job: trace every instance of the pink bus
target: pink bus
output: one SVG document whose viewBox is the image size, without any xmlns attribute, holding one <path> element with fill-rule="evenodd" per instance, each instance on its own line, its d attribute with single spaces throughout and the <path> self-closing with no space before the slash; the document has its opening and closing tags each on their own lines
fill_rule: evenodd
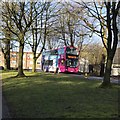
<svg viewBox="0 0 120 120">
<path fill-rule="evenodd" d="M 64 72 L 68 72 L 77 73 L 79 70 L 79 59 L 77 49 L 75 47 L 67 46 L 66 47 L 60 48 L 53 50 L 43 52 L 42 59 L 42 70 L 47 71 L 51 71 L 55 72 L 53 71 Z"/>
</svg>

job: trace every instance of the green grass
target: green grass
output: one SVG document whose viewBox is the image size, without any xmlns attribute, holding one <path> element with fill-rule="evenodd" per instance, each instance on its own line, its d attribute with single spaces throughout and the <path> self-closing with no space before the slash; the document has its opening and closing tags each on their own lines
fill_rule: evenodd
<svg viewBox="0 0 120 120">
<path fill-rule="evenodd" d="M 11 113 L 13 117 L 22 118 L 110 118 L 117 117 L 118 115 L 118 89 L 120 89 L 120 86 L 115 85 L 111 88 L 107 89 L 98 88 L 101 83 L 100 81 L 94 81 L 96 80 L 91 81 L 83 79 L 81 79 L 77 77 L 72 77 L 68 74 L 58 74 L 56 75 L 48 73 L 39 73 L 25 72 L 25 74 L 29 77 L 19 78 L 14 78 L 14 76 L 18 73 L 14 72 L 4 72 L 3 74 L 2 72 L 3 88 L 3 93 L 7 101 L 11 111 Z"/>
</svg>

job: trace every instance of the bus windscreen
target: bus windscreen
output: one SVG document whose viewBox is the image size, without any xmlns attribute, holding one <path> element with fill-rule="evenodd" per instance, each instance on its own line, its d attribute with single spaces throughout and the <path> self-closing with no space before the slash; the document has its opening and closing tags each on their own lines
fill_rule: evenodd
<svg viewBox="0 0 120 120">
<path fill-rule="evenodd" d="M 78 65 L 78 59 L 67 59 L 66 64 L 67 67 L 77 67 Z"/>
</svg>

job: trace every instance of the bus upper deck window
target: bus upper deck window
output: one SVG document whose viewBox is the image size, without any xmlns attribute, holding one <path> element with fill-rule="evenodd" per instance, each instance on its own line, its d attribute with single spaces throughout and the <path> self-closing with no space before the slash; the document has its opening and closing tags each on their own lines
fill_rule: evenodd
<svg viewBox="0 0 120 120">
<path fill-rule="evenodd" d="M 76 49 L 77 48 L 71 48 L 67 47 L 66 49 L 66 53 L 69 54 L 79 55 L 78 54 L 78 53 Z"/>
</svg>

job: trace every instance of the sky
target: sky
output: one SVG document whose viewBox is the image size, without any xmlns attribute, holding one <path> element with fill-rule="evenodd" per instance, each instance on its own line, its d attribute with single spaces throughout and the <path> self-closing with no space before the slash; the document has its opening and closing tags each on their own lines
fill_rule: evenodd
<svg viewBox="0 0 120 120">
<path fill-rule="evenodd" d="M 102 44 L 102 41 L 100 37 L 99 38 L 96 34 L 92 34 L 94 35 L 89 39 L 91 40 L 85 40 L 84 44 L 87 44 L 89 41 L 90 44 L 94 43 L 98 43 Z M 24 51 L 27 52 L 31 52 L 32 50 L 30 49 L 32 48 L 28 46 L 30 45 L 25 45 Z M 46 1 L 50 1 L 48 0 L 37 0 L 39 1 L 43 1 L 41 2 Z M 71 1 L 69 0 L 63 0 L 60 2 Z M 17 50 L 18 52 L 18 48 L 14 48 L 15 52 Z M 19 46 L 19 45 L 16 41 L 16 45 Z M 120 41 L 118 45 L 120 48 Z M 11 2 L 15 1 L 16 0 L 12 0 Z M 75 1 L 79 1 L 81 0 L 77 0 Z M 32 0 L 34 1 L 36 0 Z M 88 1 L 90 1 L 88 0 L 86 0 Z M 2 0 L 2 1 L 3 1 L 4 0 Z M 23 1 L 25 0 L 22 0 Z M 61 0 L 58 0 L 59 1 Z M 93 0 L 90 0 L 91 1 Z M 97 1 L 98 0 L 96 0 L 96 1 Z M 39 51 L 38 50 L 38 52 L 39 52 Z M 20 1 L 21 1 L 21 0 L 20 0 Z M 57 0 L 56 0 L 56 1 L 57 1 Z"/>
<path fill-rule="evenodd" d="M 31 1 L 29 0 L 2 0 L 0 1 L 7 2 L 16 2 L 21 1 L 19 2 L 27 1 Z M 38 1 L 43 2 L 48 2 L 53 0 L 30 0 L 36 2 Z M 54 1 L 63 2 L 69 2 L 74 0 L 56 0 Z M 93 2 L 93 0 L 83 0 L 85 2 Z M 104 2 L 104 0 L 94 0 L 96 2 L 100 2 L 98 1 Z M 81 2 L 82 0 L 75 0 L 73 1 Z M 110 0 L 106 0 L 108 1 Z M 117 0 L 113 0 L 115 1 Z"/>
<path fill-rule="evenodd" d="M 95 44 L 93 43 L 98 44 L 99 44 L 103 45 L 100 37 L 99 38 L 96 34 L 92 34 L 94 35 L 89 39 L 88 40 L 88 36 L 86 40 L 85 39 L 83 44 Z M 30 46 L 26 44 L 24 48 L 24 52 L 32 52 L 32 50 Z M 18 53 L 19 49 L 20 48 L 16 47 L 12 49 L 14 50 L 12 51 L 17 51 Z M 19 43 L 17 41 L 15 45 L 18 46 L 19 46 Z M 38 53 L 41 49 L 41 48 L 37 51 Z"/>
</svg>

